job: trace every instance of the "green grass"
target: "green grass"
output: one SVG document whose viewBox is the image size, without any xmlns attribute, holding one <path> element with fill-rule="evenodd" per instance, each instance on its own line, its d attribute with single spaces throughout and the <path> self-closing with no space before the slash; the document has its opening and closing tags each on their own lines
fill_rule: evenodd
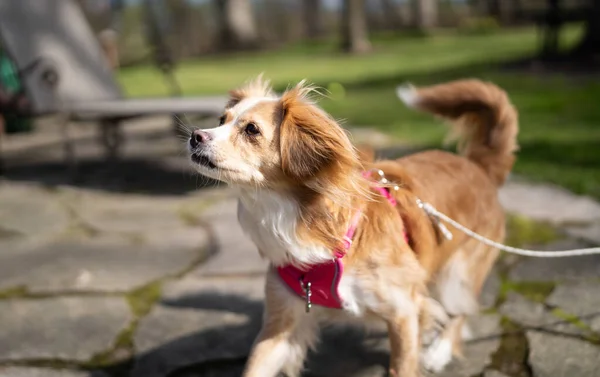
<svg viewBox="0 0 600 377">
<path fill-rule="evenodd" d="M 450 33 L 425 38 L 387 35 L 374 38 L 375 52 L 360 56 L 348 56 L 337 52 L 333 42 L 295 45 L 281 50 L 250 54 L 237 54 L 219 57 L 213 57 L 183 62 L 176 73 L 186 95 L 207 94 L 222 94 L 261 72 L 271 79 L 277 89 L 283 89 L 288 85 L 305 78 L 332 91 L 331 96 L 322 100 L 323 107 L 346 124 L 375 127 L 412 142 L 429 146 L 440 145 L 446 128 L 430 116 L 409 111 L 400 104 L 394 93 L 395 85 L 408 81 L 420 85 L 466 77 L 475 77 L 493 81 L 507 90 L 520 113 L 521 132 L 519 138 L 521 149 L 515 171 L 534 179 L 554 182 L 577 192 L 600 198 L 600 85 L 600 80 L 552 75 L 537 75 L 515 70 L 499 69 L 497 64 L 529 56 L 537 50 L 537 39 L 533 29 L 515 29 L 487 35 L 465 35 Z M 150 66 L 122 69 L 119 78 L 126 92 L 132 96 L 152 96 L 168 94 L 162 76 Z M 563 40 L 565 48 L 577 40 L 581 29 L 573 27 L 566 30 Z"/>
</svg>

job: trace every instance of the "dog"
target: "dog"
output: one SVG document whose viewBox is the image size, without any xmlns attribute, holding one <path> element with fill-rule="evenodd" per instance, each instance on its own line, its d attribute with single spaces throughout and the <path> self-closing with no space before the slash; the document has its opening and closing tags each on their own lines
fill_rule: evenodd
<svg viewBox="0 0 600 377">
<path fill-rule="evenodd" d="M 423 210 L 418 200 L 426 202 L 471 229 L 497 242 L 502 242 L 505 234 L 505 217 L 497 193 L 514 165 L 518 130 L 517 112 L 504 91 L 493 84 L 476 80 L 460 80 L 427 87 L 402 86 L 397 89 L 397 95 L 407 106 L 449 120 L 459 138 L 459 155 L 432 149 L 395 160 L 375 160 L 369 149 L 357 150 L 342 127 L 316 104 L 311 94 L 316 89 L 302 82 L 278 96 L 261 76 L 238 89 L 232 90 L 217 128 L 194 130 L 189 140 L 190 157 L 199 174 L 225 182 L 238 191 L 238 222 L 256 245 L 261 256 L 270 262 L 265 289 L 266 295 L 263 325 L 250 354 L 244 373 L 245 377 L 273 377 L 282 372 L 292 377 L 301 373 L 306 352 L 317 344 L 320 322 L 341 323 L 345 320 L 381 320 L 387 325 L 391 347 L 389 371 L 393 376 L 412 377 L 421 375 L 422 369 L 440 371 L 456 356 L 461 355 L 461 341 L 465 333 L 465 317 L 478 312 L 478 294 L 499 252 L 457 231 L 451 234 Z M 431 339 L 427 342 L 423 340 L 428 333 Z"/>
</svg>

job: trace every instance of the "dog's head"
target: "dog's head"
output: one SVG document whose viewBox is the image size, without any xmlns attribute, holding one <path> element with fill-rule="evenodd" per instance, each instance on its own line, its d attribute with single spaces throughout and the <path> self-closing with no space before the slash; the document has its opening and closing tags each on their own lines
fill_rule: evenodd
<svg viewBox="0 0 600 377">
<path fill-rule="evenodd" d="M 304 185 L 308 187 L 316 187 L 336 180 L 358 165 L 357 154 L 343 129 L 324 111 L 309 99 L 312 88 L 301 83 L 277 97 L 268 84 L 260 77 L 244 87 L 231 91 L 229 101 L 222 116 L 218 127 L 194 131 L 189 141 L 189 148 L 192 161 L 196 163 L 199 172 L 206 176 L 240 186 L 263 187 L 274 189 Z"/>
</svg>

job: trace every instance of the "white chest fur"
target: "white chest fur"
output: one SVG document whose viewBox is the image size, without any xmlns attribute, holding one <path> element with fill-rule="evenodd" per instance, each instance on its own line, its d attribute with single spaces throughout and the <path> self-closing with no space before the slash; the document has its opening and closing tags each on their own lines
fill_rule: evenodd
<svg viewBox="0 0 600 377">
<path fill-rule="evenodd" d="M 239 196 L 238 209 L 238 219 L 242 228 L 250 237 L 264 256 L 274 265 L 283 265 L 293 262 L 304 264 L 315 264 L 324 262 L 332 258 L 330 251 L 321 246 L 300 243 L 296 234 L 296 227 L 299 220 L 299 208 L 297 203 L 291 199 L 270 191 L 260 190 L 258 191 L 241 191 Z M 397 306 L 399 311 L 411 306 L 408 298 L 405 292 L 389 284 L 386 277 L 399 272 L 394 270 L 387 271 L 374 281 L 372 277 L 363 276 L 359 279 L 352 271 L 345 270 L 337 290 L 343 302 L 344 311 L 354 317 L 361 317 L 368 311 L 373 311 L 380 303 L 374 292 L 374 286 L 379 286 L 379 290 L 393 306 Z M 280 291 L 288 295 L 294 296 L 288 289 Z M 299 302 L 299 310 L 304 310 L 303 302 Z M 368 286 L 364 285 L 369 281 Z"/>
<path fill-rule="evenodd" d="M 275 265 L 282 265 L 294 262 L 302 264 L 315 264 L 328 260 L 332 255 L 323 246 L 300 243 L 297 237 L 296 229 L 299 218 L 299 206 L 294 200 L 274 192 L 266 190 L 247 191 L 241 189 L 238 204 L 238 220 L 243 230 L 248 234 L 264 256 Z"/>
</svg>

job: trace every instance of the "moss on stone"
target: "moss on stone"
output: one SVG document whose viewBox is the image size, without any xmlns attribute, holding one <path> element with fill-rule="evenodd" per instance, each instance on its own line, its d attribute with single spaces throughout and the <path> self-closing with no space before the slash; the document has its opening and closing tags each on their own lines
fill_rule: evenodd
<svg viewBox="0 0 600 377">
<path fill-rule="evenodd" d="M 127 294 L 126 298 L 129 305 L 135 318 L 140 318 L 148 314 L 152 307 L 160 298 L 162 290 L 162 281 L 155 281 L 134 290 Z"/>
<path fill-rule="evenodd" d="M 188 226 L 192 227 L 200 225 L 200 221 L 199 216 L 195 214 L 190 210 L 179 210 L 178 214 L 181 220 Z"/>
<path fill-rule="evenodd" d="M 100 231 L 88 225 L 81 222 L 74 222 L 69 226 L 60 234 L 60 238 L 67 239 L 71 239 L 92 238 L 100 236 Z"/>
<path fill-rule="evenodd" d="M 222 200 L 227 197 L 222 193 L 213 193 L 209 194 L 209 198 L 199 199 L 194 199 L 186 201 L 183 205 L 179 206 L 177 213 L 181 220 L 187 225 L 191 227 L 194 227 L 202 224 L 201 217 L 202 213 L 208 209 L 208 208 Z"/>
<path fill-rule="evenodd" d="M 83 364 L 86 368 L 95 368 L 106 367 L 117 362 L 121 362 L 133 356 L 134 352 L 134 343 L 133 339 L 139 322 L 144 316 L 148 314 L 153 306 L 161 296 L 162 281 L 159 280 L 140 287 L 126 294 L 125 298 L 132 312 L 133 318 L 127 326 L 119 333 L 110 349 L 101 352 L 92 357 L 90 360 Z"/>
<path fill-rule="evenodd" d="M 511 268 L 521 260 L 521 257 L 511 254 L 502 252 L 497 263 L 501 284 L 500 291 L 496 302 L 495 307 L 499 307 L 505 300 L 509 292 L 516 292 L 533 301 L 543 303 L 555 287 L 555 282 L 521 281 L 510 281 L 508 277 Z M 516 247 L 523 247 L 529 245 L 543 245 L 557 240 L 563 238 L 558 229 L 546 223 L 533 220 L 527 218 L 519 215 L 508 215 L 506 224 L 507 232 L 507 236 L 505 244 Z"/>
<path fill-rule="evenodd" d="M 583 338 L 587 341 L 596 345 L 600 345 L 600 334 L 595 333 L 591 327 L 584 322 L 577 316 L 566 312 L 560 308 L 554 308 L 550 311 L 552 315 L 571 324 L 579 329 L 583 331 Z"/>
<path fill-rule="evenodd" d="M 17 298 L 24 297 L 28 295 L 28 291 L 26 287 L 24 286 L 15 286 L 17 287 L 13 287 L 3 290 L 0 291 L 0 299 L 4 299 Z"/>
<path fill-rule="evenodd" d="M 535 302 L 544 303 L 548 296 L 551 294 L 554 289 L 556 284 L 554 282 L 520 281 L 516 282 L 505 279 L 503 279 L 500 290 L 499 297 L 503 298 L 499 302 L 504 302 L 509 292 L 513 292 L 518 293 L 530 300 Z"/>
<path fill-rule="evenodd" d="M 184 206 L 181 206 L 178 211 L 179 218 L 188 226 L 193 227 L 200 225 L 201 221 L 200 216 L 208 207 L 214 203 L 213 201 L 205 200 L 199 200 L 195 201 L 189 202 Z"/>
<path fill-rule="evenodd" d="M 553 308 L 551 311 L 552 314 L 557 317 L 571 324 L 584 331 L 590 331 L 591 329 L 576 316 L 572 314 L 566 312 L 559 308 Z"/>
<path fill-rule="evenodd" d="M 98 368 L 105 367 L 118 362 L 122 362 L 133 357 L 134 353 L 133 337 L 139 320 L 136 318 L 129 323 L 127 327 L 122 330 L 117 336 L 114 343 L 110 349 L 101 352 L 95 355 L 89 360 L 80 365 L 86 368 Z"/>
<path fill-rule="evenodd" d="M 506 223 L 507 235 L 505 244 L 516 247 L 521 247 L 525 245 L 543 245 L 561 239 L 562 236 L 557 228 L 547 223 L 533 220 L 520 215 L 510 214 L 507 217 Z"/>
<path fill-rule="evenodd" d="M 494 307 L 490 307 L 482 310 L 480 310 L 480 314 L 485 315 L 487 315 L 498 314 L 498 310 L 495 305 Z"/>
<path fill-rule="evenodd" d="M 512 377 L 532 377 L 532 372 L 528 364 L 529 346 L 528 341 L 522 328 L 517 324 L 505 317 L 501 317 L 501 323 L 502 333 L 499 347 L 491 357 L 491 368 Z"/>
<path fill-rule="evenodd" d="M 201 248 L 198 255 L 187 267 L 173 275 L 172 278 L 178 279 L 182 278 L 186 275 L 191 272 L 199 266 L 204 263 L 216 252 L 214 247 L 209 242 L 209 245 Z"/>
<path fill-rule="evenodd" d="M 517 255 L 503 252 L 500 255 L 496 264 L 501 283 L 500 291 L 495 304 L 496 308 L 500 306 L 505 300 L 509 292 L 516 292 L 536 302 L 543 302 L 550 293 L 554 287 L 554 283 L 550 282 L 513 282 L 508 279 L 510 270 L 523 258 Z M 540 245 L 552 242 L 561 238 L 561 234 L 557 229 L 546 223 L 535 221 L 522 216 L 508 214 L 506 223 L 507 235 L 505 244 L 515 247 L 523 247 L 529 245 Z"/>
</svg>

